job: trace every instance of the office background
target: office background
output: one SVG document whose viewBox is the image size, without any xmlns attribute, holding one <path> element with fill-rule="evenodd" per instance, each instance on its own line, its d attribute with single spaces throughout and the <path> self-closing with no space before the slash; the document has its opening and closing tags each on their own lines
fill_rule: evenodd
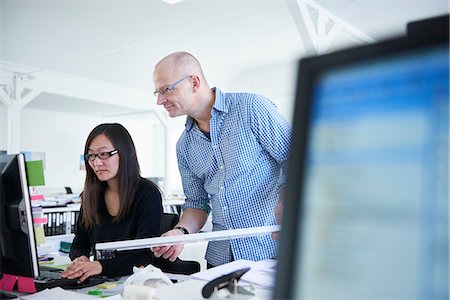
<svg viewBox="0 0 450 300">
<path fill-rule="evenodd" d="M 184 117 L 169 120 L 163 108 L 157 106 L 153 94 L 152 70 L 156 62 L 172 51 L 185 50 L 194 54 L 201 62 L 210 85 L 219 87 L 225 91 L 246 91 L 259 93 L 272 99 L 287 119 L 291 120 L 296 78 L 296 62 L 300 57 L 322 53 L 353 45 L 364 44 L 405 33 L 406 22 L 448 13 L 448 1 L 299 1 L 289 0 L 271 1 L 253 0 L 208 2 L 195 0 L 185 0 L 172 5 L 159 0 L 137 1 L 16 1 L 0 0 L 0 149 L 11 152 L 26 151 L 45 153 L 46 189 L 58 189 L 69 185 L 79 192 L 84 182 L 84 171 L 80 170 L 80 158 L 87 135 L 94 126 L 103 122 L 120 122 L 129 129 L 135 141 L 144 177 L 165 177 L 165 193 L 181 193 L 181 184 L 176 164 L 175 143 L 184 126 Z"/>
</svg>

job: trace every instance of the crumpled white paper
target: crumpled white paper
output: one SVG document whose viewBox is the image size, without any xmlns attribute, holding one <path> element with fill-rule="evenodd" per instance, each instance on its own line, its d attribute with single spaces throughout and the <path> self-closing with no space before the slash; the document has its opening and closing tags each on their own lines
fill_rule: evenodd
<svg viewBox="0 0 450 300">
<path fill-rule="evenodd" d="M 158 268 L 150 264 L 144 268 L 133 267 L 133 274 L 124 283 L 124 288 L 122 292 L 122 298 L 125 300 L 151 300 L 155 294 L 156 289 L 160 286 L 165 285 L 173 285 L 172 281 Z"/>
</svg>

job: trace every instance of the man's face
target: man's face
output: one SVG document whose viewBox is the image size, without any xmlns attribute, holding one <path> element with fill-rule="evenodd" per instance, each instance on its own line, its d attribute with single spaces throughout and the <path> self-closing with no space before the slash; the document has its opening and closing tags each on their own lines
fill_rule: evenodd
<svg viewBox="0 0 450 300">
<path fill-rule="evenodd" d="M 188 87 L 190 82 L 191 76 L 181 76 L 180 78 L 173 76 L 170 74 L 163 74 L 163 72 L 158 72 L 158 70 L 155 70 L 154 75 L 154 81 L 155 89 L 154 93 L 157 98 L 157 105 L 163 105 L 170 117 L 175 117 L 188 114 L 188 107 L 187 102 L 188 96 Z"/>
</svg>

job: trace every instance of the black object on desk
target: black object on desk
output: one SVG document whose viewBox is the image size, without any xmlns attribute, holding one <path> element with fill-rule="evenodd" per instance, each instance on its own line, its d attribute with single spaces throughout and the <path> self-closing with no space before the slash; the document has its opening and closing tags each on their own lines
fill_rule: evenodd
<svg viewBox="0 0 450 300">
<path fill-rule="evenodd" d="M 1 290 L 0 291 L 0 299 L 14 299 L 18 298 L 18 295 L 17 295 L 13 293 Z"/>
<path fill-rule="evenodd" d="M 227 288 L 231 294 L 236 290 L 236 284 L 239 280 L 246 272 L 250 270 L 250 268 L 245 268 L 226 274 L 213 280 L 209 282 L 203 287 L 202 291 L 202 295 L 204 298 L 208 298 L 212 295 L 215 290 L 219 290 L 223 288 Z"/>
<path fill-rule="evenodd" d="M 47 288 L 60 287 L 64 289 L 79 289 L 96 285 L 105 282 L 105 279 L 101 276 L 92 276 L 88 278 L 83 282 L 79 282 L 77 278 L 71 279 L 61 277 L 62 270 L 48 266 L 44 266 L 40 265 L 40 277 L 34 280 L 36 288 L 39 291 Z"/>
</svg>

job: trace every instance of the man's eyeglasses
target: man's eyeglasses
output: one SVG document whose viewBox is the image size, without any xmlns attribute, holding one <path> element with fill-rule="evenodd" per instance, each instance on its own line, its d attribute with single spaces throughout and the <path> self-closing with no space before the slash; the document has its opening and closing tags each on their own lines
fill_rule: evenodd
<svg viewBox="0 0 450 300">
<path fill-rule="evenodd" d="M 113 150 L 108 152 L 101 152 L 96 154 L 92 153 L 91 153 L 84 155 L 85 159 L 92 162 L 93 161 L 98 157 L 102 160 L 108 159 L 109 158 L 114 155 L 118 153 L 118 150 L 116 149 Z"/>
<path fill-rule="evenodd" d="M 184 80 L 193 76 L 191 75 L 184 77 L 171 84 L 164 88 L 159 90 L 155 90 L 153 93 L 157 98 L 158 96 L 159 95 L 164 96 L 171 93 L 177 84 L 178 84 Z"/>
</svg>

